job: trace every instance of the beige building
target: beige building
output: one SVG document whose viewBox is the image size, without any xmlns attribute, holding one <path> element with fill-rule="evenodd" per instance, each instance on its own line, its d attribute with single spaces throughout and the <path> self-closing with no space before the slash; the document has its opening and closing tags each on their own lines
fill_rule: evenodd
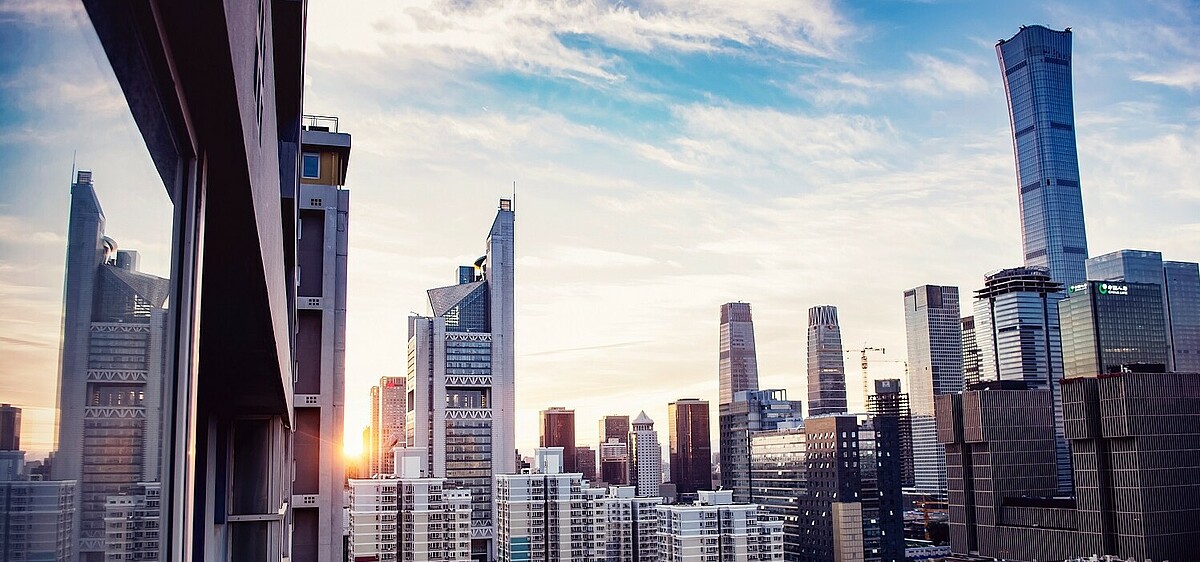
<svg viewBox="0 0 1200 562">
<path fill-rule="evenodd" d="M 605 558 L 608 562 L 658 562 L 658 513 L 657 508 L 662 502 L 662 497 L 636 497 L 636 486 L 609 487 L 607 496 L 601 500 L 605 515 L 605 533 L 606 537 Z"/>
<path fill-rule="evenodd" d="M 700 490 L 697 502 L 690 504 L 662 505 L 658 507 L 659 562 L 733 562 L 780 561 L 784 559 L 783 522 L 752 504 L 733 504 L 732 490 L 710 491 Z"/>
<path fill-rule="evenodd" d="M 562 473 L 563 447 L 536 448 L 534 472 L 496 476 L 497 561 L 512 562 L 535 560 L 545 562 L 597 562 L 606 560 L 604 488 L 590 488 L 581 473 Z"/>
</svg>

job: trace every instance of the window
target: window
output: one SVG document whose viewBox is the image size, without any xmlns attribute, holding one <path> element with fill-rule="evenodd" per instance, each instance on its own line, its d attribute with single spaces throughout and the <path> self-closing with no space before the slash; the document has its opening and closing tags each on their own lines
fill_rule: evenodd
<svg viewBox="0 0 1200 562">
<path fill-rule="evenodd" d="M 302 153 L 302 178 L 311 179 L 315 179 L 320 177 L 320 156 L 316 153 Z"/>
</svg>

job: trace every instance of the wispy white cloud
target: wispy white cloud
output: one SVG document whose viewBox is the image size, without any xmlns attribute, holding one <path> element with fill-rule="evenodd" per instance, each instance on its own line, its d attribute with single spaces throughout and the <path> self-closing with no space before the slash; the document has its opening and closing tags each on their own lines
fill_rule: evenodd
<svg viewBox="0 0 1200 562">
<path fill-rule="evenodd" d="M 1200 88 L 1200 62 L 1179 67 L 1168 71 L 1149 73 L 1135 73 L 1132 78 L 1137 81 L 1150 83 L 1179 88 L 1192 92 Z"/>
<path fill-rule="evenodd" d="M 990 82 L 982 77 L 971 65 L 953 62 L 926 54 L 916 54 L 911 57 L 916 67 L 911 76 L 900 80 L 899 85 L 915 93 L 938 97 L 950 95 L 973 95 L 988 92 Z"/>
</svg>

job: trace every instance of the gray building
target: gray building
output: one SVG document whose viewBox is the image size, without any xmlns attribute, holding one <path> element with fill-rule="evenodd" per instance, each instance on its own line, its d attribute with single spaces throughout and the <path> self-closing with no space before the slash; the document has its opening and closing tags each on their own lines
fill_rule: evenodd
<svg viewBox="0 0 1200 562">
<path fill-rule="evenodd" d="M 933 417 L 935 396 L 950 393 L 961 392 L 963 385 L 963 361 L 962 332 L 958 288 L 951 286 L 923 285 L 904 292 L 909 402 L 913 416 L 912 450 L 915 488 L 921 493 L 943 495 L 946 488 L 946 474 L 944 450 L 937 441 Z"/>
<path fill-rule="evenodd" d="M 1130 370 L 1167 371 L 1170 357 L 1162 305 L 1161 286 L 1154 283 L 1091 281 L 1071 286 L 1069 297 L 1059 302 L 1059 316 L 1062 327 L 1064 378 L 1092 377 Z"/>
<path fill-rule="evenodd" d="M 654 421 L 643 411 L 632 421 L 632 428 L 628 437 L 629 474 L 630 482 L 635 488 L 637 497 L 656 497 L 660 495 L 660 486 L 662 482 L 662 454 L 657 432 L 654 428 Z"/>
<path fill-rule="evenodd" d="M 733 402 L 735 396 L 739 391 L 758 390 L 758 375 L 753 324 L 750 304 L 741 301 L 722 304 L 720 311 L 719 372 L 719 404 L 723 405 Z"/>
<path fill-rule="evenodd" d="M 1072 479 L 1070 449 L 1062 431 L 1062 407 L 1059 381 L 1063 376 L 1061 335 L 1057 302 L 1066 297 L 1062 285 L 1051 278 L 1047 269 L 1033 267 L 1020 267 L 992 272 L 985 276 L 985 287 L 975 292 L 974 314 L 980 358 L 980 381 L 1016 381 L 1025 383 L 1029 388 L 1049 390 L 1052 395 L 1051 412 L 1058 423 L 1050 425 L 1057 432 L 1057 452 L 1056 461 L 1059 492 L 1070 493 Z"/>
<path fill-rule="evenodd" d="M 1200 541 L 1200 519 L 1194 498 L 1200 497 L 1200 458 L 1190 452 L 1200 447 L 1200 375 L 1175 373 L 1118 373 L 1106 376 L 1066 379 L 1063 384 L 1066 429 L 1075 457 L 1075 497 L 1054 497 L 1057 477 L 1053 469 L 1055 431 L 1048 407 L 1053 399 L 1047 390 L 1022 390 L 1019 382 L 983 383 L 962 394 L 938 397 L 939 436 L 945 444 L 952 474 L 950 500 L 951 547 L 956 554 L 1015 560 L 1060 560 L 1099 554 L 1139 560 L 1191 560 Z"/>
<path fill-rule="evenodd" d="M 807 376 L 809 416 L 847 412 L 847 399 L 843 352 L 836 306 L 822 305 L 809 308 L 808 316 L 807 341 L 808 345 L 807 360 Z"/>
<path fill-rule="evenodd" d="M 963 368 L 963 387 L 979 382 L 980 378 L 981 360 L 980 352 L 976 338 L 975 316 L 966 316 L 961 319 Z"/>
<path fill-rule="evenodd" d="M 881 379 L 875 381 L 875 393 L 868 396 L 867 410 L 872 417 L 887 416 L 895 416 L 900 472 L 900 479 L 902 487 L 913 487 L 915 483 L 912 418 L 908 394 L 901 392 L 901 379 Z"/>
<path fill-rule="evenodd" d="M 72 481 L 0 481 L 0 562 L 20 562 L 47 561 L 72 562 L 80 560 L 77 548 L 78 540 L 72 530 L 75 521 L 76 501 L 76 483 Z"/>
<path fill-rule="evenodd" d="M 341 449 L 345 403 L 345 344 L 349 209 L 350 191 L 345 188 L 351 145 L 351 135 L 339 130 L 338 119 L 331 117 L 306 117 L 301 137 L 301 160 L 297 202 L 296 373 L 293 399 L 295 423 L 291 448 L 295 469 L 292 486 L 293 559 L 333 562 L 342 558 L 343 505 L 345 466 Z"/>
<path fill-rule="evenodd" d="M 148 562 L 160 560 L 161 499 L 161 484 L 156 483 L 143 483 L 130 487 L 126 493 L 107 497 L 104 521 L 106 525 L 105 555 L 108 560 L 134 560 Z"/>
<path fill-rule="evenodd" d="M 722 487 L 733 491 L 733 501 L 740 503 L 753 503 L 753 489 L 750 442 L 753 434 L 760 431 L 776 429 L 781 423 L 803 419 L 801 401 L 788 400 L 785 389 L 770 389 L 766 390 L 738 391 L 732 403 L 725 405 L 719 424 L 721 438 L 720 465 Z"/>
<path fill-rule="evenodd" d="M 802 512 L 799 499 L 807 493 L 806 450 L 806 435 L 802 420 L 771 430 L 752 433 L 750 442 L 753 503 L 783 521 L 784 539 L 784 559 L 790 561 L 799 560 L 801 535 L 800 516 Z"/>
<path fill-rule="evenodd" d="M 1170 350 L 1168 369 L 1181 372 L 1200 372 L 1200 266 L 1194 262 L 1163 261 L 1161 253 L 1154 251 L 1124 249 L 1088 259 L 1086 263 L 1088 280 L 1101 281 L 1121 281 L 1133 283 L 1154 283 L 1161 287 L 1165 319 L 1166 334 Z"/>
<path fill-rule="evenodd" d="M 104 518 L 106 497 L 121 494 L 140 481 L 158 480 L 160 468 L 160 441 L 166 307 L 170 281 L 139 271 L 140 257 L 136 251 L 118 249 L 117 243 L 105 235 L 105 218 L 89 171 L 79 171 L 72 189 L 64 295 L 59 402 L 58 452 L 53 467 L 53 479 L 76 481 L 79 500 L 74 526 L 81 560 L 101 560 L 104 556 L 105 529 Z"/>
<path fill-rule="evenodd" d="M 470 489 L 472 504 L 471 531 L 473 559 L 491 559 L 495 556 L 495 521 L 493 491 L 495 475 L 516 473 L 514 422 L 514 219 L 511 200 L 502 198 L 485 242 L 484 254 L 473 263 L 471 276 L 457 271 L 458 284 L 427 290 L 431 316 L 412 316 L 408 318 L 407 446 L 427 449 L 427 465 L 433 475 Z"/>
<path fill-rule="evenodd" d="M 1008 106 L 1015 159 L 1018 193 L 1020 203 L 1024 262 L 1026 266 L 1045 267 L 1054 281 L 1067 285 L 1085 281 L 1085 261 L 1088 256 L 1074 124 L 1071 69 L 1071 30 L 1057 31 L 1035 25 L 1022 27 L 1015 36 L 996 45 Z"/>
</svg>

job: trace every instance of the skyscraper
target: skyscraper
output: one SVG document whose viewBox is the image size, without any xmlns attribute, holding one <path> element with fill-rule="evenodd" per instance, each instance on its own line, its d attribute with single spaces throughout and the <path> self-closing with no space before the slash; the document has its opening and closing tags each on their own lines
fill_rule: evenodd
<svg viewBox="0 0 1200 562">
<path fill-rule="evenodd" d="M 107 496 L 121 494 L 139 482 L 159 480 L 161 415 L 166 309 L 170 281 L 139 271 L 140 257 L 137 251 L 118 249 L 116 242 L 105 236 L 105 220 L 89 171 L 79 171 L 72 189 L 65 284 L 59 391 L 59 449 L 53 467 L 54 480 L 76 480 L 79 503 L 73 528 L 81 560 L 102 560 L 105 537 L 104 513 Z"/>
<path fill-rule="evenodd" d="M 577 472 L 575 433 L 575 414 L 574 410 L 558 407 L 552 407 L 539 413 L 539 447 L 563 447 L 562 471 L 569 473 Z M 590 479 L 591 475 L 584 475 Z"/>
<path fill-rule="evenodd" d="M 294 386 L 295 423 L 291 450 L 295 467 L 292 490 L 294 501 L 292 557 L 298 559 L 334 562 L 342 557 L 343 501 L 345 466 L 342 448 L 345 401 L 345 337 L 348 258 L 349 190 L 345 188 L 351 144 L 350 134 L 339 131 L 335 118 L 308 118 L 301 133 L 301 163 L 297 202 L 296 285 L 296 376 Z"/>
<path fill-rule="evenodd" d="M 21 409 L 6 403 L 0 405 L 0 451 L 16 451 L 20 450 L 21 417 Z"/>
<path fill-rule="evenodd" d="M 693 399 L 681 399 L 668 404 L 669 458 L 671 478 L 681 499 L 686 498 L 694 499 L 697 491 L 712 489 L 712 457 L 710 435 L 709 403 L 705 400 Z"/>
<path fill-rule="evenodd" d="M 846 385 L 842 344 L 836 306 L 823 305 L 810 308 L 808 312 L 808 352 L 807 356 L 808 368 L 807 377 L 809 404 L 809 416 L 847 412 Z"/>
<path fill-rule="evenodd" d="M 472 504 L 472 557 L 495 556 L 493 496 L 494 476 L 516 472 L 514 421 L 514 304 L 513 278 L 514 213 L 509 199 L 502 199 L 485 243 L 485 255 L 476 260 L 470 276 L 456 270 L 457 281 L 470 281 L 427 291 L 432 316 L 409 316 L 408 368 L 407 385 L 410 398 L 406 428 L 408 446 L 426 448 L 431 473 L 470 488 Z"/>
<path fill-rule="evenodd" d="M 868 412 L 872 417 L 885 416 L 895 416 L 897 437 L 900 479 L 902 487 L 910 487 L 915 485 L 915 470 L 914 466 L 912 418 L 908 394 L 901 392 L 901 379 L 881 379 L 875 381 L 875 393 L 868 396 Z"/>
<path fill-rule="evenodd" d="M 992 272 L 985 276 L 985 287 L 975 292 L 974 314 L 980 358 L 980 381 L 1020 381 L 1032 389 L 1051 390 L 1054 425 L 1057 442 L 1057 463 L 1060 492 L 1068 493 L 1071 488 L 1071 460 L 1069 447 L 1062 432 L 1062 406 L 1059 380 L 1063 377 L 1061 336 L 1057 302 L 1065 297 L 1061 284 L 1053 280 L 1046 268 L 1020 267 Z"/>
<path fill-rule="evenodd" d="M 750 304 L 741 302 L 732 302 L 721 305 L 720 314 L 719 371 L 720 405 L 731 403 L 736 393 L 741 391 L 758 389 L 758 376 L 753 325 Z"/>
<path fill-rule="evenodd" d="M 599 420 L 599 446 L 600 464 L 598 477 L 600 481 L 613 485 L 625 485 L 630 483 L 630 451 L 629 447 L 630 425 L 630 416 L 614 415 L 606 415 Z"/>
<path fill-rule="evenodd" d="M 754 486 L 752 482 L 750 441 L 754 432 L 775 430 L 783 422 L 800 422 L 803 418 L 801 401 L 788 400 L 785 388 L 737 392 L 733 403 L 722 406 L 723 412 L 719 422 L 721 441 L 721 484 L 723 488 L 733 490 L 735 503 L 753 503 L 752 490 Z"/>
<path fill-rule="evenodd" d="M 1069 297 L 1058 302 L 1062 334 L 1064 378 L 1093 377 L 1133 370 L 1167 372 L 1169 356 L 1160 285 L 1155 283 L 1138 283 L 1090 281 L 1070 287 Z"/>
<path fill-rule="evenodd" d="M 961 319 L 963 366 L 963 387 L 980 381 L 980 352 L 976 338 L 975 316 L 966 316 Z"/>
<path fill-rule="evenodd" d="M 629 435 L 630 483 L 636 487 L 636 497 L 655 497 L 659 495 L 659 486 L 662 482 L 661 449 L 658 439 L 658 435 L 654 428 L 654 421 L 643 411 L 632 421 L 632 429 Z"/>
<path fill-rule="evenodd" d="M 1088 280 L 1101 281 L 1120 281 L 1134 283 L 1152 283 L 1160 285 L 1162 293 L 1166 333 L 1170 350 L 1168 369 L 1180 372 L 1200 372 L 1200 267 L 1194 262 L 1163 261 L 1161 253 L 1154 251 L 1124 249 L 1088 259 L 1086 263 Z"/>
<path fill-rule="evenodd" d="M 1047 268 L 1052 279 L 1067 286 L 1086 280 L 1084 261 L 1088 258 L 1074 123 L 1071 72 L 1071 30 L 1057 31 L 1035 25 L 1022 27 L 1016 35 L 997 44 L 996 48 L 1007 98 L 1015 157 L 1021 216 L 1024 265 Z"/>
<path fill-rule="evenodd" d="M 908 357 L 909 402 L 912 413 L 912 450 L 915 488 L 924 493 L 943 494 L 946 488 L 945 451 L 938 442 L 934 420 L 934 396 L 962 391 L 963 385 L 963 352 L 958 288 L 951 286 L 923 285 L 904 292 L 905 317 Z"/>
<path fill-rule="evenodd" d="M 377 387 L 373 387 L 372 396 L 378 402 L 372 405 L 372 411 L 377 417 L 372 420 L 372 427 L 377 439 L 375 446 L 376 450 L 372 452 L 378 463 L 375 474 L 395 474 L 393 448 L 405 446 L 407 438 L 405 429 L 406 421 L 406 378 L 401 376 L 382 376 Z"/>
</svg>

